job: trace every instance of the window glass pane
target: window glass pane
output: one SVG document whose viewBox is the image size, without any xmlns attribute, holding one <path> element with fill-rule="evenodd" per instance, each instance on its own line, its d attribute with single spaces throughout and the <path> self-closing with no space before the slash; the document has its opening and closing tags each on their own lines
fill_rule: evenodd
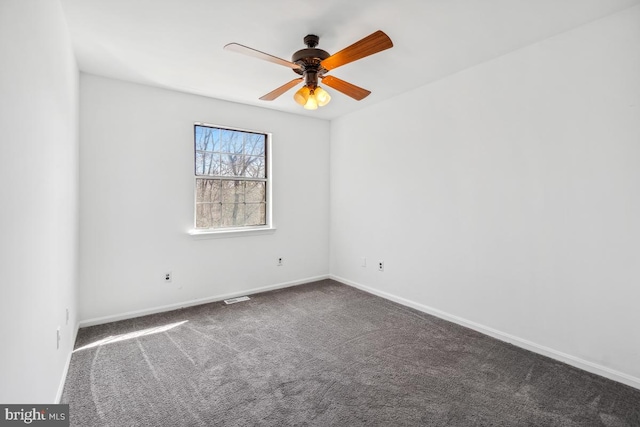
<svg viewBox="0 0 640 427">
<path fill-rule="evenodd" d="M 222 214 L 221 223 L 222 227 L 230 227 L 245 226 L 245 209 L 244 204 L 238 203 L 236 204 L 222 204 Z"/>
<path fill-rule="evenodd" d="M 250 156 L 245 158 L 245 172 L 243 176 L 247 177 L 260 178 L 265 178 L 265 157 Z"/>
<path fill-rule="evenodd" d="M 231 137 L 229 148 L 231 153 L 239 154 L 243 154 L 244 138 L 245 133 L 238 132 L 234 132 L 232 138 Z"/>
<path fill-rule="evenodd" d="M 218 153 L 212 153 L 211 156 L 210 168 L 208 172 L 208 175 L 221 175 L 221 155 Z"/>
<path fill-rule="evenodd" d="M 220 151 L 223 152 L 229 152 L 230 148 L 229 148 L 231 136 L 234 132 L 230 130 L 221 129 L 220 132 L 221 137 L 220 138 Z"/>
<path fill-rule="evenodd" d="M 245 186 L 245 202 L 250 203 L 265 202 L 265 189 L 266 185 L 265 182 L 246 181 Z"/>
<path fill-rule="evenodd" d="M 266 203 L 247 203 L 245 206 L 245 212 L 246 218 L 245 225 L 249 226 L 262 225 L 266 224 Z"/>
<path fill-rule="evenodd" d="M 243 132 L 221 129 L 221 142 L 220 151 L 224 153 L 242 153 L 243 149 Z"/>
<path fill-rule="evenodd" d="M 205 154 L 201 151 L 196 151 L 195 158 L 195 167 L 196 175 L 203 175 L 205 170 L 204 161 Z"/>
<path fill-rule="evenodd" d="M 220 163 L 220 154 L 216 153 L 202 152 L 196 152 L 196 175 L 206 175 L 213 176 L 220 175 L 221 164 Z"/>
<path fill-rule="evenodd" d="M 219 150 L 220 130 L 215 128 L 199 126 L 195 126 L 195 138 L 196 150 L 207 151 L 214 152 Z"/>
<path fill-rule="evenodd" d="M 225 176 L 242 176 L 243 166 L 243 156 L 236 154 L 221 154 L 220 175 Z"/>
<path fill-rule="evenodd" d="M 265 135 L 259 134 L 251 134 L 247 133 L 245 138 L 244 151 L 245 155 L 260 156 L 265 156 L 265 151 L 266 139 Z"/>
<path fill-rule="evenodd" d="M 210 228 L 219 227 L 221 222 L 221 205 L 218 203 L 196 203 L 196 228 Z"/>
<path fill-rule="evenodd" d="M 219 180 L 205 179 L 196 179 L 196 202 L 199 203 L 205 202 L 210 203 L 217 202 L 215 203 L 220 203 L 221 199 L 221 195 L 220 186 L 221 184 Z"/>
<path fill-rule="evenodd" d="M 224 203 L 240 203 L 244 202 L 244 182 L 242 181 L 223 180 L 221 183 L 221 201 Z"/>
<path fill-rule="evenodd" d="M 210 173 L 211 167 L 211 159 L 212 153 L 208 153 L 204 152 L 202 158 L 203 156 L 202 171 L 202 175 L 207 175 Z"/>
<path fill-rule="evenodd" d="M 241 176 L 245 177 L 264 178 L 264 157 L 248 156 L 243 156 L 242 163 Z"/>
</svg>

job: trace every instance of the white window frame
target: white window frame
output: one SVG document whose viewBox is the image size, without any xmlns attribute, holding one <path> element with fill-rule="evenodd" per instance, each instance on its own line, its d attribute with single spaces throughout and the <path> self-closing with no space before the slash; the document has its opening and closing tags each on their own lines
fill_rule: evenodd
<svg viewBox="0 0 640 427">
<path fill-rule="evenodd" d="M 262 134 L 266 136 L 265 147 L 265 172 L 266 180 L 265 189 L 266 193 L 265 198 L 265 210 L 266 224 L 257 226 L 230 227 L 206 229 L 194 227 L 196 223 L 197 187 L 196 181 L 204 176 L 195 174 L 195 142 L 193 146 L 194 159 L 191 165 L 193 177 L 193 217 L 192 222 L 193 228 L 189 230 L 189 234 L 196 237 L 214 238 L 223 237 L 249 236 L 253 235 L 270 234 L 276 231 L 273 221 L 273 198 L 272 148 L 272 134 L 268 132 L 200 122 L 194 122 L 192 133 L 192 137 L 195 137 L 195 126 L 211 127 L 236 131 Z"/>
</svg>

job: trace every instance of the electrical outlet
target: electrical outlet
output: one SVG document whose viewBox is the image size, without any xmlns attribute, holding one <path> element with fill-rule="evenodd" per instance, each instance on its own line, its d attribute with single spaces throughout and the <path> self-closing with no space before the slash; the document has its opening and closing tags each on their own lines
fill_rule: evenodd
<svg viewBox="0 0 640 427">
<path fill-rule="evenodd" d="M 58 326 L 56 332 L 56 349 L 59 349 L 60 347 L 60 342 L 61 338 L 60 331 L 60 326 Z"/>
<path fill-rule="evenodd" d="M 170 271 L 165 273 L 165 280 L 164 278 L 165 283 L 169 283 L 172 282 L 172 272 Z"/>
<path fill-rule="evenodd" d="M 283 266 L 283 258 L 281 257 L 279 257 L 277 261 L 277 266 Z"/>
<path fill-rule="evenodd" d="M 360 263 L 361 267 L 365 267 L 367 266 L 367 262 L 366 257 L 361 257 L 360 260 L 361 262 Z"/>
<path fill-rule="evenodd" d="M 384 261 L 379 261 L 378 264 L 378 271 L 384 271 Z"/>
</svg>

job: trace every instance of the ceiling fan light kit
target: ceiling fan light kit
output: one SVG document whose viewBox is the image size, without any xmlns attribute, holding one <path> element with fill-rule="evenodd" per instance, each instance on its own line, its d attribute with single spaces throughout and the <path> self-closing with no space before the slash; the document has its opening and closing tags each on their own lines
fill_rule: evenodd
<svg viewBox="0 0 640 427">
<path fill-rule="evenodd" d="M 303 39 L 307 48 L 299 50 L 293 54 L 292 60 L 288 61 L 243 45 L 236 43 L 227 44 L 224 49 L 251 56 L 291 68 L 296 73 L 302 76 L 291 81 L 260 97 L 261 100 L 272 101 L 300 83 L 305 83 L 293 96 L 294 100 L 304 108 L 308 110 L 314 110 L 330 103 L 331 97 L 328 92 L 318 85 L 319 79 L 328 86 L 354 99 L 360 101 L 372 92 L 332 76 L 325 76 L 329 71 L 352 62 L 393 47 L 391 40 L 384 32 L 378 30 L 370 35 L 332 55 L 321 49 L 316 48 L 320 38 L 316 35 L 308 35 Z"/>
<path fill-rule="evenodd" d="M 313 110 L 326 105 L 330 102 L 331 96 L 321 86 L 317 86 L 313 89 L 306 85 L 305 85 L 296 92 L 293 97 L 296 102 L 308 110 Z"/>
</svg>

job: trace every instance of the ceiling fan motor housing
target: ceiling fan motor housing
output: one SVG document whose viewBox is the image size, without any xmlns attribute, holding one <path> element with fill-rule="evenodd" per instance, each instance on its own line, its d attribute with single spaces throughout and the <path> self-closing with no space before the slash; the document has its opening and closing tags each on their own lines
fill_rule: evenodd
<svg viewBox="0 0 640 427">
<path fill-rule="evenodd" d="M 315 48 L 305 48 L 307 49 L 302 49 L 294 53 L 292 57 L 292 62 L 302 65 L 308 63 L 317 63 L 319 66 L 319 62 L 329 57 L 330 55 L 329 53 L 321 49 Z"/>
<path fill-rule="evenodd" d="M 308 46 L 306 49 L 302 49 L 296 52 L 292 56 L 292 62 L 300 65 L 301 69 L 294 69 L 295 72 L 304 76 L 305 80 L 305 85 L 313 87 L 317 86 L 318 80 L 327 70 L 320 65 L 321 61 L 331 56 L 329 53 L 321 49 L 316 48 L 319 41 L 319 37 L 315 35 L 307 35 L 304 39 L 304 43 Z"/>
</svg>

